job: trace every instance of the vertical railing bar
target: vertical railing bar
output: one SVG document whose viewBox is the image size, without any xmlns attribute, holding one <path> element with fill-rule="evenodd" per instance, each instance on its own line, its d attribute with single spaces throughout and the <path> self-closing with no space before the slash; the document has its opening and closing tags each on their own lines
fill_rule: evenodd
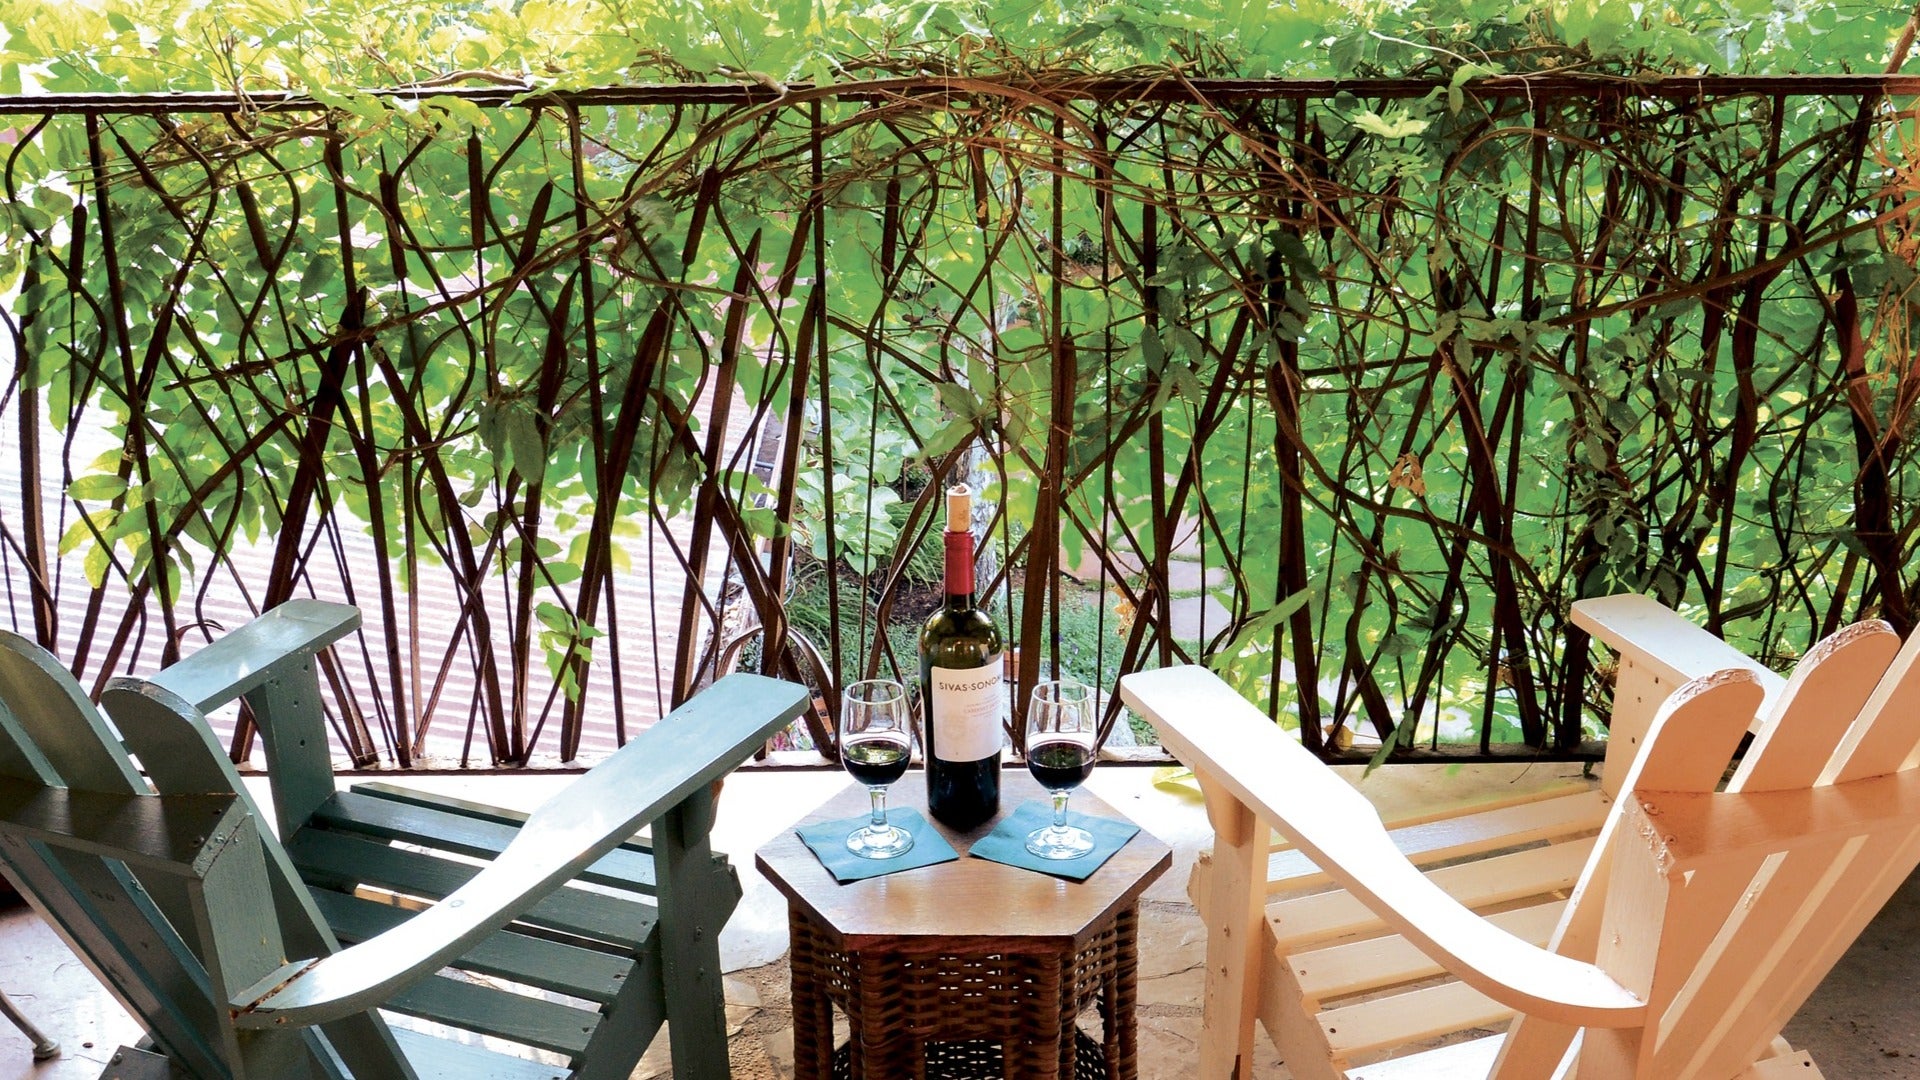
<svg viewBox="0 0 1920 1080">
<path fill-rule="evenodd" d="M 1152 520 L 1150 552 L 1141 560 L 1147 571 L 1143 592 L 1153 605 L 1151 613 L 1141 609 L 1136 616 L 1150 619 L 1158 630 L 1158 665 L 1163 667 L 1172 664 L 1172 636 L 1171 607 L 1166 586 L 1168 550 L 1173 532 L 1173 523 L 1166 520 L 1164 419 L 1157 410 L 1147 418 L 1148 447 L 1146 464 Z M 1142 206 L 1142 279 L 1146 283 L 1143 299 L 1143 334 L 1159 338 L 1161 286 L 1150 284 L 1160 271 L 1159 228 L 1160 195 Z M 1178 205 L 1177 193 L 1172 189 L 1171 173 L 1165 162 L 1166 136 L 1162 131 L 1158 148 L 1161 157 L 1160 178 L 1165 188 L 1164 198 L 1170 208 Z M 1172 363 L 1162 339 L 1159 346 L 1164 363 Z"/>
<path fill-rule="evenodd" d="M 1565 618 L 1558 618 L 1563 643 L 1557 694 L 1560 700 L 1561 743 L 1570 727 L 1576 742 L 1580 733 L 1584 685 L 1589 663 L 1589 634 Z M 1526 253 L 1539 252 L 1540 218 L 1544 196 L 1547 144 L 1541 104 L 1534 103 L 1527 110 L 1529 125 L 1528 209 L 1524 242 Z M 1538 321 L 1543 306 L 1539 296 L 1543 271 L 1541 260 L 1528 256 L 1523 261 L 1521 308 L 1523 321 Z M 1519 414 L 1516 410 L 1514 459 L 1519 456 L 1522 444 L 1519 438 Z M 1532 356 L 1521 356 L 1518 361 L 1523 371 L 1529 369 L 1533 361 Z M 1510 479 L 1510 489 L 1518 492 L 1517 484 Z M 1491 744 L 1483 739 L 1483 747 Z"/>
<path fill-rule="evenodd" d="M 594 264 L 590 249 L 582 247 L 578 259 L 586 390 L 592 423 L 587 426 L 592 457 L 589 466 L 599 475 L 607 475 L 607 455 L 603 379 L 599 342 L 598 297 L 595 291 Z M 571 105 L 565 110 L 575 231 L 584 233 L 589 226 L 585 139 L 579 106 Z M 616 608 L 609 602 L 606 626 L 609 661 L 609 688 L 613 703 L 614 740 L 618 746 L 627 742 L 627 714 L 622 653 Z M 590 666 L 582 656 L 575 661 L 581 700 L 585 701 Z M 595 613 L 576 609 L 576 617 L 590 619 Z M 563 712 L 563 743 L 568 725 Z M 677 125 L 679 110 L 672 111 Z"/>
<path fill-rule="evenodd" d="M 839 571 L 841 555 L 837 531 L 833 449 L 833 406 L 831 395 L 829 302 L 826 255 L 826 219 L 823 105 L 818 99 L 811 104 L 809 177 L 820 206 L 812 221 L 813 275 L 810 300 L 816 311 L 813 342 L 819 387 L 822 502 L 821 525 L 826 544 L 825 579 L 828 602 L 829 652 L 832 685 L 824 689 L 831 714 L 838 715 L 840 683 L 844 680 Z M 869 512 L 871 505 L 873 464 L 870 460 L 867 481 Z M 803 389 L 796 384 L 796 396 Z"/>
<path fill-rule="evenodd" d="M 1862 614 L 1876 596 L 1878 612 L 1900 635 L 1913 631 L 1916 617 L 1902 572 L 1904 559 L 1893 514 L 1897 497 L 1888 458 L 1903 438 L 1899 427 L 1881 423 L 1865 392 L 1847 395 L 1858 462 L 1854 480 L 1855 534 L 1873 571 L 1860 600 Z M 1833 273 L 1835 337 L 1849 381 L 1860 387 L 1869 376 L 1866 366 L 1866 335 L 1859 330 L 1860 312 L 1853 276 L 1843 261 Z M 1844 167 L 1846 190 L 1856 191 L 1880 94 L 1872 91 L 1858 100 Z M 1770 143 L 1764 182 L 1770 194 L 1776 184 L 1780 134 L 1786 103 L 1782 93 L 1772 96 Z M 1911 47 L 1913 25 L 1910 21 L 1901 43 L 1902 51 Z M 1765 198 L 1762 210 L 1763 225 L 1771 215 L 1771 198 Z M 1763 277 L 1751 287 L 1757 293 L 1768 279 Z M 1758 302 L 1753 319 L 1758 322 Z"/>
<path fill-rule="evenodd" d="M 101 371 L 120 327 L 121 284 L 116 261 L 107 259 L 104 265 L 109 295 L 103 308 L 94 304 L 101 319 L 109 323 L 108 333 L 100 335 L 101 343 L 95 364 L 89 365 L 85 397 L 76 394 L 70 407 L 76 414 L 90 398 L 96 381 L 104 377 Z M 91 589 L 75 647 L 71 670 L 78 679 L 86 669 L 93 637 L 101 617 L 105 593 L 104 584 Z M 103 250 L 107 245 L 106 234 L 111 232 L 104 188 L 96 164 L 96 182 L 91 185 L 99 211 L 96 215 L 102 234 Z M 84 121 L 90 159 L 100 158 L 98 118 L 89 115 Z M 66 463 L 63 488 L 71 484 L 71 459 L 78 426 L 70 423 L 63 447 L 63 459 Z M 69 265 L 69 293 L 84 293 L 80 286 L 82 267 L 77 259 Z M 125 481 L 133 474 L 131 455 L 125 455 L 117 468 L 118 479 Z M 76 190 L 76 220 L 83 220 L 86 186 Z M 97 529 L 89 526 L 94 542 L 106 547 L 117 570 L 119 561 Z M 78 328 L 69 326 L 69 342 L 79 336 Z M 125 500 L 117 498 L 111 505 L 117 509 Z M 84 231 L 76 228 L 76 236 L 85 236 Z"/>
<path fill-rule="evenodd" d="M 440 552 L 451 570 L 462 606 L 446 651 L 449 663 L 464 640 L 475 661 L 477 701 L 468 716 L 471 724 L 484 716 L 490 762 L 511 761 L 510 747 L 495 658 L 490 647 L 477 647 L 475 641 L 491 641 L 491 622 L 486 612 L 481 577 L 487 558 L 476 559 L 470 538 L 459 525 L 464 512 L 437 452 L 419 455 L 428 483 L 416 489 L 416 497 L 424 497 L 429 489 L 441 508 L 443 521 L 452 526 L 444 529 L 444 547 Z M 404 208 L 399 201 L 400 173 L 388 167 L 382 150 L 378 200 L 388 219 L 386 245 L 396 284 L 393 294 L 405 311 L 410 300 L 408 252 L 421 249 L 405 227 Z M 410 393 L 396 392 L 393 397 L 407 432 L 423 446 L 438 448 L 446 433 L 433 431 Z M 385 382 L 396 388 L 409 386 L 390 355 L 382 350 L 375 357 Z M 429 723 L 450 674 L 442 667 L 422 712 L 421 729 Z M 452 315 L 472 358 L 479 354 L 469 323 L 456 312 Z M 417 322 L 408 322 L 406 331 L 417 353 L 424 353 L 426 345 Z M 472 742 L 470 730 L 464 742 L 463 764 Z M 459 410 L 448 407 L 448 424 Z M 426 267 L 429 277 L 439 281 L 430 266 Z M 410 163 L 418 148 L 404 159 Z"/>
<path fill-rule="evenodd" d="M 776 519 L 787 524 L 793 520 L 801 445 L 804 440 L 805 409 L 810 378 L 810 334 L 823 332 L 816 305 L 825 294 L 816 286 L 801 309 L 799 332 L 786 364 L 789 391 L 776 498 Z M 772 674 L 783 669 L 787 659 L 789 621 L 778 605 L 784 600 L 791 571 L 792 531 L 786 530 L 776 534 L 769 546 L 769 579 L 768 600 L 774 607 L 759 612 L 764 627 L 761 659 L 763 673 Z M 781 298 L 784 303 L 793 285 L 793 276 L 813 228 L 812 219 L 823 211 L 823 188 L 816 182 L 806 199 L 804 220 L 796 223 L 792 243 L 781 278 Z M 813 154 L 818 155 L 821 138 L 819 108 L 816 103 L 809 114 L 809 130 Z M 814 733 L 823 746 L 831 746 L 831 740 L 823 727 Z M 837 697 L 829 697 L 829 709 L 837 709 Z M 770 379 L 767 394 L 772 397 L 774 382 Z M 833 687 L 818 688 L 832 693 Z"/>
<path fill-rule="evenodd" d="M 1302 481 L 1298 461 L 1299 432 L 1297 343 L 1276 340 L 1277 361 L 1267 366 L 1267 394 L 1275 410 L 1275 454 L 1282 477 L 1281 539 L 1277 553 L 1279 568 L 1275 581 L 1275 605 L 1306 588 Z M 1293 651 L 1297 687 L 1298 729 L 1303 746 L 1320 753 L 1324 742 L 1319 705 L 1317 656 L 1307 641 L 1311 625 L 1310 605 L 1296 610 L 1284 635 Z M 1307 101 L 1295 102 L 1295 138 L 1297 146 L 1308 143 Z M 1269 698 L 1271 710 L 1277 711 L 1277 687 L 1282 675 L 1282 650 L 1275 645 L 1269 674 L 1276 688 Z M 1277 308 L 1285 304 L 1285 280 L 1281 279 L 1268 281 L 1269 305 Z M 1301 209 L 1297 204 L 1291 208 L 1297 220 Z"/>
<path fill-rule="evenodd" d="M 1066 325 L 1064 304 L 1066 163 L 1064 117 L 1057 112 L 1053 119 L 1051 232 L 1049 250 L 1049 300 L 1051 331 L 1063 344 L 1063 348 L 1072 349 L 1072 338 Z M 1046 556 L 1049 571 L 1046 575 L 1050 657 L 1054 679 L 1065 678 L 1061 657 L 1061 576 L 1059 564 L 1060 534 L 1059 517 L 1055 514 L 1050 528 L 1056 536 Z M 1066 440 L 1062 438 L 1062 456 L 1057 461 L 1049 456 L 1045 484 L 1054 493 L 1057 504 L 1064 504 L 1071 494 L 1066 485 L 1067 464 L 1065 457 Z M 1077 391 L 1077 365 L 1071 373 L 1055 370 L 1052 381 L 1058 381 L 1065 375 L 1073 375 L 1064 392 L 1064 417 L 1056 413 L 1053 424 L 1065 423 L 1067 435 L 1071 435 Z"/>
<path fill-rule="evenodd" d="M 653 485 L 649 483 L 647 493 L 648 511 L 646 515 L 646 583 L 645 593 L 648 615 L 649 660 L 648 667 L 652 677 L 656 714 L 665 715 L 670 693 L 662 683 L 659 630 L 661 623 L 658 601 L 658 564 L 659 532 L 669 532 L 662 521 L 658 501 L 651 496 Z M 670 343 L 663 345 L 665 362 L 655 365 L 656 424 L 665 419 L 665 404 L 667 400 L 667 377 L 673 365 L 673 353 Z M 650 480 L 659 474 L 664 439 L 656 436 L 648 439 L 648 476 Z M 619 591 L 610 584 L 604 595 L 611 610 Z M 575 731 L 574 738 L 576 747 L 581 734 Z M 670 321 L 667 332 L 670 338 L 672 330 Z"/>
<path fill-rule="evenodd" d="M 545 461 L 519 462 L 516 454 L 515 469 L 505 478 L 497 512 L 504 521 L 522 489 L 526 492 L 517 521 L 520 546 L 518 582 L 510 582 L 502 572 L 502 614 L 506 624 L 510 686 L 508 696 L 512 759 L 525 760 L 531 752 L 529 719 L 533 626 L 533 582 L 541 517 L 539 499 Z M 489 194 L 483 146 L 477 129 L 469 128 L 465 142 L 467 248 L 471 256 L 473 281 L 488 281 L 486 229 Z M 482 311 L 478 321 L 483 372 L 488 387 L 501 387 L 505 374 L 501 369 L 497 321 Z M 528 222 L 528 229 L 539 228 L 540 221 Z"/>
<path fill-rule="evenodd" d="M 392 561 L 388 553 L 385 514 L 373 444 L 375 428 L 371 410 L 371 377 L 365 349 L 354 349 L 353 362 L 361 390 L 360 434 L 353 441 L 367 492 L 370 530 L 373 536 L 378 587 L 384 610 L 390 613 L 397 607 L 392 573 Z M 333 191 L 343 286 L 347 295 L 357 295 L 360 291 L 338 128 L 328 118 L 324 158 Z M 394 618 L 379 619 L 387 655 L 393 702 L 390 734 L 396 762 L 403 769 L 414 764 L 415 749 L 409 737 L 409 702 L 401 660 L 402 651 Z M 382 702 L 376 681 L 370 680 L 378 707 Z M 407 506 L 411 501 L 403 495 L 401 503 Z M 400 490 L 411 492 L 410 484 Z"/>
<path fill-rule="evenodd" d="M 22 529 L 20 558 L 24 565 L 36 642 L 51 650 L 58 650 L 58 607 L 53 594 L 54 576 L 46 555 L 45 505 L 42 496 L 42 464 L 40 452 L 40 427 L 44 408 L 37 369 L 38 356 L 28 351 L 28 330 L 38 321 L 39 311 L 27 310 L 16 319 L 10 311 L 0 313 L 12 344 L 15 366 L 10 388 L 18 387 Z M 51 113 L 38 117 L 23 130 L 15 129 L 14 147 L 8 152 L 3 176 L 5 194 L 10 204 L 22 201 L 14 175 L 19 156 L 35 143 L 54 118 Z M 36 295 L 41 279 L 39 264 L 30 252 L 50 245 L 50 239 L 23 222 L 29 238 L 29 254 L 23 261 L 20 289 L 22 296 Z M 8 582 L 16 577 L 9 569 Z M 17 611 L 13 616 L 18 630 Z"/>
<path fill-rule="evenodd" d="M 1099 281 L 1108 320 L 1102 334 L 1100 395 L 1104 438 L 1097 515 L 1098 535 L 1086 537 L 1092 542 L 1098 567 L 1095 606 L 1095 687 L 1103 691 L 1108 687 L 1105 664 L 1107 640 L 1108 577 L 1109 568 L 1106 556 L 1115 473 L 1112 443 L 1114 386 L 1113 373 L 1115 297 L 1112 269 L 1114 200 L 1113 193 L 1117 172 L 1108 143 L 1111 134 L 1104 106 L 1095 105 L 1093 157 L 1094 198 L 1099 225 Z M 1103 745 L 1119 714 L 1118 694 L 1112 694 L 1107 715 L 1102 718 L 1100 737 Z"/>
<path fill-rule="evenodd" d="M 890 300 L 896 287 L 898 234 L 900 226 L 900 166 L 896 160 L 890 171 L 882 203 L 879 290 L 879 298 L 862 340 L 862 352 L 873 386 L 867 445 L 867 476 L 863 511 L 862 560 L 866 571 L 862 573 L 856 653 L 878 658 L 877 639 L 887 637 L 886 624 L 875 616 L 871 579 L 877 564 L 872 542 L 873 502 L 876 486 L 878 431 L 885 380 L 883 375 L 884 357 L 876 339 L 885 326 Z M 877 673 L 872 665 L 864 664 L 856 672 L 856 679 L 874 678 Z M 903 537 L 896 543 L 895 562 L 901 553 L 915 550 Z M 893 582 L 889 580 L 885 590 L 891 592 Z"/>
<path fill-rule="evenodd" d="M 719 363 L 712 391 L 713 406 L 709 415 L 702 479 L 696 498 L 689 551 L 688 578 L 684 587 L 678 639 L 672 707 L 677 708 L 693 695 L 697 674 L 692 665 L 696 616 L 695 592 L 703 592 L 717 506 L 724 493 L 721 481 L 721 458 L 725 451 L 740 351 L 745 333 L 747 300 L 758 261 L 761 234 L 757 229 L 740 261 L 733 288 L 735 295 L 726 302 L 724 324 L 719 345 Z M 712 634 L 721 635 L 724 624 L 724 609 L 713 613 Z"/>
</svg>

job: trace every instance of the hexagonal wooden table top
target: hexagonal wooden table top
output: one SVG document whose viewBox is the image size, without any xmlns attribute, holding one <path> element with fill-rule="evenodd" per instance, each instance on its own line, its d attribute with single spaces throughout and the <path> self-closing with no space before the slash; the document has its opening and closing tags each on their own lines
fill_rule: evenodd
<svg viewBox="0 0 1920 1080">
<path fill-rule="evenodd" d="M 967 855 L 972 844 L 1023 803 L 1048 797 L 1024 770 L 1006 770 L 1002 777 L 1001 814 L 975 829 L 958 832 L 926 816 L 962 857 L 954 861 L 840 885 L 791 829 L 756 852 L 756 866 L 793 903 L 811 914 L 825 936 L 843 951 L 909 943 L 901 939 L 947 938 L 974 951 L 992 939 L 1020 938 L 1029 949 L 1037 938 L 1056 938 L 1062 946 L 1079 947 L 1118 910 L 1135 903 L 1143 890 L 1171 865 L 1170 848 L 1143 829 L 1084 882 L 1075 882 Z M 867 791 L 856 783 L 820 807 L 801 824 L 863 816 L 869 807 Z M 917 769 L 889 788 L 889 805 L 927 812 L 924 774 Z M 1125 819 L 1123 815 L 1085 788 L 1074 792 L 1070 808 L 1077 812 Z"/>
</svg>

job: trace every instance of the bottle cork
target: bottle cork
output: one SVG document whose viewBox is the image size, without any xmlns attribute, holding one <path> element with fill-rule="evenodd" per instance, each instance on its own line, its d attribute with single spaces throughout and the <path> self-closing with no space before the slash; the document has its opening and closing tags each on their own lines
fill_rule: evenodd
<svg viewBox="0 0 1920 1080">
<path fill-rule="evenodd" d="M 971 490 L 964 484 L 957 484 L 950 487 L 946 493 L 947 521 L 946 532 L 971 532 Z"/>
</svg>

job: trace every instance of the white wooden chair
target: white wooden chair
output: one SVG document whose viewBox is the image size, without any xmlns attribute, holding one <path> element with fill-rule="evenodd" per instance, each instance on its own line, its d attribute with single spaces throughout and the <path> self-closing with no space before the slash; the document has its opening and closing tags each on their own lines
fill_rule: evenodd
<svg viewBox="0 0 1920 1080">
<path fill-rule="evenodd" d="M 1246 1077 L 1257 1015 L 1297 1079 L 1392 1080 L 1403 1077 L 1759 1078 L 1820 1075 L 1807 1057 L 1788 1048 L 1777 1032 L 1920 858 L 1920 634 L 1904 649 L 1883 623 L 1856 624 L 1820 643 L 1785 682 L 1644 598 L 1617 597 L 1580 604 L 1575 620 L 1623 651 L 1606 780 L 1597 790 L 1388 832 L 1363 797 L 1210 673 L 1191 667 L 1140 673 L 1122 679 L 1122 696 L 1156 725 L 1163 742 L 1199 775 L 1217 841 L 1196 871 L 1195 896 L 1209 930 L 1202 1078 Z M 1286 876 L 1302 857 L 1319 865 L 1338 890 L 1266 903 L 1269 864 Z M 1424 1049 L 1451 1032 L 1495 1025 L 1515 1016 L 1507 1034 Z M 1561 889 L 1543 888 L 1537 864 L 1581 855 Z M 1591 841 L 1566 825 L 1582 800 L 1599 808 Z M 1750 725 L 1758 734 L 1723 794 L 1714 791 Z M 1449 866 L 1424 876 L 1400 847 Z M 1277 827 L 1296 850 L 1269 855 L 1269 827 Z M 1405 1041 L 1422 1050 L 1373 1063 Z M 1300 935 L 1340 940 L 1303 946 Z"/>
</svg>

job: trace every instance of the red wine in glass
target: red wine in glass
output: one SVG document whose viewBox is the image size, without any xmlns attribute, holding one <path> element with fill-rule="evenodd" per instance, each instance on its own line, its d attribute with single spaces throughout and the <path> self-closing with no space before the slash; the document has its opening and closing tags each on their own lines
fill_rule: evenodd
<svg viewBox="0 0 1920 1080">
<path fill-rule="evenodd" d="M 1095 758 L 1094 749 L 1080 741 L 1052 741 L 1029 745 L 1027 752 L 1027 762 L 1030 773 L 1038 783 L 1049 791 L 1070 791 L 1081 785 L 1091 774 Z"/>
<path fill-rule="evenodd" d="M 859 681 L 844 688 L 838 735 L 842 764 L 850 775 L 869 789 L 871 810 L 868 824 L 853 831 L 846 839 L 847 850 L 863 858 L 882 859 L 899 856 L 912 848 L 915 840 L 910 832 L 887 822 L 886 788 L 901 777 L 908 767 L 915 732 L 902 685 L 893 680 Z"/>
<path fill-rule="evenodd" d="M 1026 740 L 1028 768 L 1037 781 L 1050 792 L 1053 812 L 1051 825 L 1029 832 L 1025 845 L 1028 851 L 1043 858 L 1058 860 L 1084 857 L 1096 847 L 1091 833 L 1067 823 L 1067 806 L 1071 791 L 1087 779 L 1094 765 L 1098 735 L 1091 688 L 1071 680 L 1055 680 L 1035 685 L 1028 713 Z"/>
<path fill-rule="evenodd" d="M 870 786 L 887 786 L 898 780 L 908 768 L 910 759 L 910 746 L 906 737 L 863 737 L 842 747 L 841 751 L 845 770 L 858 782 Z"/>
</svg>

